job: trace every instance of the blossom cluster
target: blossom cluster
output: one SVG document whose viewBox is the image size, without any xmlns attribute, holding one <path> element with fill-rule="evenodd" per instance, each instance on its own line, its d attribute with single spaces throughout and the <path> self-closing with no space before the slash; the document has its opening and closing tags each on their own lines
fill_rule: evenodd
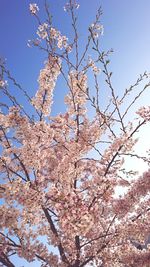
<svg viewBox="0 0 150 267">
<path fill-rule="evenodd" d="M 52 40 L 56 40 L 57 42 L 57 46 L 59 49 L 63 49 L 63 48 L 67 49 L 68 52 L 70 52 L 71 48 L 68 44 L 68 38 L 66 36 L 62 35 L 61 35 L 60 31 L 56 30 L 55 28 L 51 27 L 50 30 L 50 39 Z"/>
<path fill-rule="evenodd" d="M 65 102 L 68 106 L 69 108 L 69 112 L 72 113 L 80 114 L 80 115 L 85 113 L 86 112 L 86 108 L 85 106 L 87 99 L 87 75 L 82 72 L 72 71 L 69 74 L 68 80 L 69 80 L 70 93 L 65 97 Z M 82 109 L 81 107 L 82 105 Z"/>
<path fill-rule="evenodd" d="M 3 79 L 3 73 L 8 76 L 15 85 L 22 89 L 9 74 L 7 70 L 1 69 L 2 73 L 0 77 L 0 89 L 9 100 L 4 106 L 1 102 L 0 121 L 0 170 L 2 182 L 0 186 L 0 265 L 7 262 L 6 266 L 14 266 L 11 262 L 11 255 L 15 255 L 28 261 L 31 266 L 33 261 L 39 260 L 42 267 L 104 266 L 108 267 L 141 266 L 145 267 L 150 266 L 149 246 L 143 243 L 149 232 L 150 211 L 149 206 L 150 182 L 150 169 L 134 180 L 128 180 L 136 175 L 134 171 L 129 171 L 122 167 L 126 156 L 138 156 L 132 153 L 137 140 L 134 136 L 140 126 L 150 120 L 150 107 L 142 107 L 137 113 L 145 120 L 134 127 L 134 123 L 125 124 L 124 116 L 120 114 L 120 107 L 127 92 L 120 101 L 115 95 L 107 67 L 104 59 L 109 55 L 99 51 L 98 56 L 107 79 L 106 81 L 112 92 L 112 98 L 105 110 L 101 111 L 103 104 L 99 99 L 99 92 L 97 75 L 100 71 L 96 65 L 98 61 L 90 59 L 87 55 L 92 41 L 96 52 L 98 48 L 98 43 L 96 39 L 99 34 L 103 34 L 103 26 L 98 24 L 99 18 L 97 14 L 96 21 L 90 28 L 91 34 L 82 56 L 78 51 L 77 37 L 72 45 L 75 49 L 75 63 L 67 53 L 71 48 L 68 44 L 68 39 L 52 26 L 48 19 L 42 25 L 36 13 L 40 10 L 36 4 L 30 4 L 30 12 L 38 18 L 39 25 L 37 33 L 39 37 L 34 45 L 41 47 L 39 43 L 46 39 L 48 58 L 43 68 L 40 72 L 38 80 L 39 86 L 35 95 L 31 100 L 32 108 L 37 116 L 33 116 L 21 106 L 5 87 L 6 83 Z M 57 79 L 61 73 L 69 89 L 64 101 L 68 105 L 64 114 L 50 115 L 53 98 L 53 91 L 56 85 Z M 65 11 L 71 12 L 74 29 L 75 25 L 74 9 L 80 7 L 75 0 L 70 0 L 65 7 Z M 128 186 L 126 193 L 118 197 L 115 193 L 117 185 L 124 187 Z M 95 85 L 95 93 L 87 72 L 91 68 L 94 73 Z M 88 111 L 88 100 L 94 108 L 89 116 Z M 59 57 L 57 52 L 57 48 L 66 50 Z M 139 251 L 135 245 L 136 242 L 142 245 L 143 250 Z M 9 103 L 14 103 L 10 108 Z M 24 95 L 28 95 L 23 89 Z"/>
<path fill-rule="evenodd" d="M 47 41 L 51 42 L 49 43 L 53 42 L 57 42 L 57 47 L 62 50 L 63 48 L 66 49 L 67 52 L 70 52 L 71 51 L 71 47 L 68 43 L 68 38 L 64 35 L 61 34 L 60 31 L 59 31 L 52 27 L 49 28 L 49 25 L 46 23 L 42 23 L 44 24 L 40 24 L 37 31 L 38 36 L 42 39 L 47 39 Z M 38 42 L 39 44 L 39 39 Z"/>
<path fill-rule="evenodd" d="M 40 38 L 45 39 L 48 37 L 48 24 L 46 23 L 41 24 L 39 25 L 37 33 Z"/>
<path fill-rule="evenodd" d="M 39 8 L 36 3 L 32 3 L 29 5 L 29 9 L 32 15 L 35 15 L 39 10 Z"/>
<path fill-rule="evenodd" d="M 57 57 L 50 56 L 47 63 L 46 62 L 45 68 L 40 71 L 39 79 L 38 80 L 39 84 L 39 88 L 35 96 L 32 100 L 32 103 L 38 111 L 41 111 L 44 116 L 45 116 L 49 115 L 51 108 L 53 92 L 56 82 L 57 78 L 60 73 L 61 63 L 60 59 Z"/>
<path fill-rule="evenodd" d="M 150 106 L 146 107 L 141 107 L 136 113 L 146 121 L 150 121 Z"/>
<path fill-rule="evenodd" d="M 3 87 L 7 86 L 7 81 L 6 80 L 2 80 L 1 78 L 0 83 L 0 87 Z"/>
<path fill-rule="evenodd" d="M 124 217 L 129 212 L 130 212 L 134 209 L 137 202 L 148 193 L 150 192 L 150 170 L 146 171 L 148 172 L 143 173 L 143 176 L 138 179 L 137 180 L 133 185 L 132 190 L 131 188 L 124 197 L 125 198 L 120 199 L 116 201 L 114 206 L 115 210 L 115 212 L 119 214 L 123 214 Z"/>
<path fill-rule="evenodd" d="M 68 11 L 74 8 L 77 9 L 78 9 L 80 5 L 75 1 L 77 0 L 73 0 L 71 1 L 66 3 L 64 7 L 64 11 L 66 12 L 70 12 Z"/>
<path fill-rule="evenodd" d="M 90 58 L 88 62 L 88 66 L 91 67 L 94 73 L 95 74 L 99 74 L 101 71 L 101 69 L 96 66 L 94 60 L 93 60 Z"/>
<path fill-rule="evenodd" d="M 94 23 L 92 23 L 89 29 L 90 29 L 91 33 L 92 33 L 92 37 L 94 38 L 98 38 L 100 36 L 98 35 L 103 35 L 104 33 L 104 28 L 102 24 Z"/>
<path fill-rule="evenodd" d="M 56 207 L 58 210 L 58 212 L 61 211 L 60 216 L 61 214 L 61 227 L 64 229 L 68 228 L 68 230 L 72 236 L 74 236 L 78 234 L 81 235 L 85 236 L 90 230 L 93 226 L 94 221 L 91 215 L 88 211 L 88 206 L 86 206 L 84 202 L 78 195 L 73 192 L 70 193 L 69 192 L 67 198 L 65 197 L 66 200 L 62 208 L 62 205 L 61 204 L 57 204 Z M 77 204 L 78 202 L 78 206 Z"/>
</svg>

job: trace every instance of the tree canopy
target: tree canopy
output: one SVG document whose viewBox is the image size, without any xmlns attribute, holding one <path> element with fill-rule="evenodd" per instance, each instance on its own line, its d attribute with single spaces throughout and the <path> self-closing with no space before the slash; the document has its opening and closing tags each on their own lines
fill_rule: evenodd
<svg viewBox="0 0 150 267">
<path fill-rule="evenodd" d="M 150 122 L 150 106 L 139 108 L 129 121 L 128 113 L 141 96 L 150 87 L 149 73 L 140 74 L 135 83 L 118 96 L 112 82 L 113 73 L 110 69 L 110 56 L 113 51 L 102 51 L 99 40 L 103 34 L 103 26 L 101 22 L 102 9 L 98 10 L 94 21 L 88 28 L 89 35 L 83 51 L 79 52 L 79 37 L 77 25 L 77 15 L 79 4 L 73 0 L 69 0 L 64 9 L 71 18 L 72 30 L 72 39 L 69 39 L 53 26 L 52 18 L 46 1 L 45 4 L 46 20 L 42 23 L 39 16 L 39 7 L 33 2 L 29 7 L 31 14 L 38 21 L 37 39 L 31 40 L 28 45 L 37 47 L 46 53 L 47 57 L 38 79 L 38 90 L 33 97 L 21 87 L 7 68 L 6 63 L 1 60 L 0 65 L 0 88 L 2 96 L 0 102 L 1 107 L 0 116 L 0 170 L 1 174 L 0 197 L 1 201 L 0 212 L 0 266 L 15 267 L 13 257 L 24 259 L 28 262 L 28 266 L 32 266 L 34 261 L 42 267 L 82 267 L 86 266 L 105 267 L 150 267 L 150 252 L 147 240 L 150 230 L 149 196 L 150 186 L 150 171 L 148 167 L 150 160 L 148 147 L 146 156 L 135 154 L 134 147 L 138 140 L 136 134 L 145 125 Z M 50 115 L 53 101 L 53 93 L 58 79 L 62 79 L 68 90 L 64 100 L 66 107 L 66 111 L 55 116 Z M 141 177 L 133 170 L 128 171 L 125 167 L 125 157 L 134 157 L 147 163 L 147 168 Z M 10 92 L 7 80 L 11 82 L 26 99 L 28 104 L 24 107 L 20 104 L 19 99 Z M 105 109 L 101 102 L 101 83 L 99 77 L 101 77 L 111 96 L 106 99 Z M 115 193 L 118 186 L 126 190 L 119 196 Z M 139 87 L 138 93 L 129 102 L 128 97 Z M 91 57 L 88 51 L 93 51 Z"/>
</svg>

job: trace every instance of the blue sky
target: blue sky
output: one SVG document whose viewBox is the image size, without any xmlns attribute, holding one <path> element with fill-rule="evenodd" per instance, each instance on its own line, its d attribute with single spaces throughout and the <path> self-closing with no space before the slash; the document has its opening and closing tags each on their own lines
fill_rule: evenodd
<svg viewBox="0 0 150 267">
<path fill-rule="evenodd" d="M 78 13 L 79 20 L 78 21 L 80 37 L 84 45 L 84 40 L 87 35 L 87 27 L 93 20 L 97 9 L 101 4 L 103 11 L 102 22 L 104 26 L 104 35 L 101 40 L 101 45 L 105 50 L 112 48 L 114 49 L 114 53 L 111 59 L 111 68 L 114 73 L 113 77 L 116 90 L 121 91 L 135 81 L 138 75 L 146 70 L 150 70 L 150 15 L 149 17 L 150 4 L 150 0 L 128 0 L 124 1 L 116 0 L 93 0 L 79 0 L 80 6 Z M 34 17 L 29 14 L 28 8 L 30 1 L 28 0 L 21 1 L 15 0 L 0 0 L 0 34 L 1 38 L 0 47 L 0 55 L 7 59 L 7 65 L 11 72 L 27 91 L 33 95 L 37 88 L 37 77 L 45 59 L 45 54 L 37 49 L 35 48 L 29 49 L 27 46 L 27 40 L 35 37 L 37 25 Z M 67 13 L 63 12 L 63 7 L 66 1 L 64 0 L 49 0 L 50 7 L 53 17 L 54 24 L 63 34 L 70 35 L 72 30 Z M 58 96 L 56 90 L 56 105 L 53 105 L 56 113 L 58 107 L 63 109 L 63 88 L 59 89 Z M 40 8 L 40 16 L 44 19 L 43 0 L 36 1 Z"/>
<path fill-rule="evenodd" d="M 79 35 L 83 40 L 83 45 L 85 37 L 86 39 L 88 25 L 91 24 L 94 19 L 97 8 L 101 5 L 103 10 L 102 23 L 104 26 L 104 35 L 101 39 L 101 45 L 105 50 L 112 48 L 114 49 L 114 53 L 111 57 L 111 68 L 114 74 L 113 78 L 114 84 L 119 94 L 122 91 L 132 83 L 134 83 L 138 75 L 146 70 L 150 72 L 150 0 L 128 0 L 124 1 L 116 0 L 79 0 L 80 7 L 78 11 L 78 17 Z M 43 65 L 43 63 L 46 58 L 44 53 L 35 48 L 27 48 L 27 40 L 35 37 L 36 33 L 37 25 L 34 17 L 30 15 L 28 8 L 30 1 L 28 0 L 0 0 L 0 56 L 1 56 L 7 59 L 7 65 L 13 75 L 20 84 L 28 91 L 30 95 L 34 95 L 37 88 L 37 80 L 39 72 Z M 63 7 L 66 1 L 62 0 L 49 0 L 51 11 L 53 15 L 54 24 L 63 34 L 70 35 L 72 30 L 69 21 L 68 14 L 63 11 Z M 61 86 L 58 86 L 55 94 L 55 101 L 53 113 L 64 111 L 63 99 L 66 89 Z M 150 91 L 144 95 L 139 104 L 140 105 L 144 105 L 149 104 L 150 95 Z M 42 7 L 44 0 L 34 1 L 39 5 L 40 11 L 40 15 L 43 19 L 44 23 L 44 11 Z M 37 264 L 30 263 L 32 267 L 37 266 Z M 144 140 L 145 148 L 148 142 Z M 19 261 L 16 266 L 21 266 Z M 21 100 L 20 94 L 18 97 Z M 23 266 L 28 266 L 28 264 Z"/>
</svg>

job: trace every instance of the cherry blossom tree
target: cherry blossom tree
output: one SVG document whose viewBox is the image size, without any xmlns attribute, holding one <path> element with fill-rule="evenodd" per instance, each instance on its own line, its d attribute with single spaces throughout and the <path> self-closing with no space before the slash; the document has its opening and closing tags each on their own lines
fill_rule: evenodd
<svg viewBox="0 0 150 267">
<path fill-rule="evenodd" d="M 0 88 L 4 96 L 1 100 L 0 125 L 0 142 L 1 146 L 0 167 L 1 175 L 0 196 L 1 200 L 0 215 L 0 266 L 14 267 L 13 255 L 26 260 L 30 266 L 37 261 L 37 266 L 68 267 L 100 266 L 105 267 L 131 267 L 150 266 L 150 254 L 149 245 L 144 243 L 150 232 L 149 194 L 150 190 L 150 171 L 148 167 L 150 161 L 149 150 L 144 157 L 135 153 L 134 147 L 138 140 L 136 134 L 142 127 L 150 121 L 150 107 L 141 107 L 136 113 L 132 121 L 128 121 L 128 113 L 138 99 L 150 87 L 149 74 L 145 72 L 138 77 L 134 84 L 125 90 L 121 97 L 117 95 L 112 82 L 112 73 L 109 66 L 109 58 L 112 51 L 102 51 L 99 43 L 99 39 L 103 33 L 103 27 L 101 23 L 101 8 L 97 12 L 95 20 L 89 27 L 89 33 L 84 52 L 79 53 L 79 39 L 76 13 L 79 6 L 77 2 L 70 0 L 63 9 L 71 16 L 73 31 L 73 39 L 69 40 L 54 27 L 47 3 L 44 4 L 47 16 L 46 21 L 42 23 L 39 16 L 39 7 L 33 2 L 29 7 L 31 14 L 38 21 L 37 39 L 29 41 L 28 45 L 37 47 L 47 55 L 47 59 L 38 77 L 39 87 L 34 97 L 29 96 L 28 92 L 23 89 L 12 76 L 5 63 L 1 59 Z M 65 81 L 68 92 L 65 98 L 66 112 L 52 116 L 51 111 L 53 99 L 53 92 L 58 78 Z M 124 164 L 126 157 L 134 157 L 147 163 L 147 169 L 140 177 L 133 170 L 127 171 Z M 32 108 L 33 114 L 29 114 L 28 109 L 23 107 L 15 96 L 11 94 L 8 86 L 9 80 L 15 85 L 19 92 L 23 94 Z M 101 95 L 99 80 L 99 76 L 103 77 L 111 95 L 104 110 L 100 101 Z M 126 189 L 125 193 L 119 196 L 114 193 L 118 186 Z M 94 81 L 91 89 L 89 85 L 89 76 Z M 141 85 L 136 97 L 134 92 L 138 87 Z M 128 102 L 128 97 L 134 93 L 133 98 Z M 93 50 L 93 58 L 88 55 Z M 89 116 L 89 109 L 93 111 Z"/>
</svg>

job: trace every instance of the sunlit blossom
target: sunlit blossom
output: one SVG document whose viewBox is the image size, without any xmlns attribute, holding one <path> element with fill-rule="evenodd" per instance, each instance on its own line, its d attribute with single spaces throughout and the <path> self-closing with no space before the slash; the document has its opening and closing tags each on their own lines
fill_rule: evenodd
<svg viewBox="0 0 150 267">
<path fill-rule="evenodd" d="M 64 7 L 64 11 L 67 12 L 73 8 L 77 9 L 81 6 L 75 1 L 77 0 L 71 0 L 71 2 L 67 2 Z"/>
<path fill-rule="evenodd" d="M 5 80 L 0 80 L 0 87 L 4 87 L 7 86 L 8 82 Z"/>
<path fill-rule="evenodd" d="M 140 267 L 150 267 L 149 247 L 150 189 L 150 168 L 138 176 L 138 170 L 127 170 L 124 166 L 127 157 L 132 157 L 149 164 L 149 151 L 144 157 L 135 153 L 135 146 L 138 141 L 136 134 L 141 127 L 150 121 L 150 107 L 142 107 L 136 112 L 135 120 L 128 122 L 125 116 L 132 104 L 127 104 L 126 97 L 139 82 L 148 77 L 146 73 L 133 85 L 125 91 L 122 98 L 116 95 L 111 79 L 112 74 L 107 67 L 109 52 L 102 52 L 97 38 L 103 33 L 103 27 L 99 22 L 99 12 L 96 17 L 96 22 L 89 27 L 90 35 L 82 53 L 78 48 L 79 43 L 76 30 L 75 11 L 79 6 L 75 0 L 71 0 L 65 6 L 65 11 L 70 11 L 75 34 L 73 42 L 69 43 L 68 38 L 55 28 L 51 23 L 49 10 L 46 1 L 45 5 L 48 17 L 42 25 L 36 13 L 40 10 L 36 4 L 30 4 L 30 11 L 39 22 L 37 33 L 40 38 L 29 40 L 28 45 L 38 47 L 45 52 L 46 59 L 38 77 L 38 87 L 32 99 L 25 90 L 15 80 L 5 66 L 5 61 L 0 63 L 0 91 L 1 95 L 0 108 L 0 171 L 1 175 L 0 194 L 0 266 L 15 266 L 11 261 L 17 261 L 17 257 L 26 261 L 29 266 L 38 264 L 42 267 L 79 267 L 90 266 L 123 267 L 127 266 Z M 58 78 L 58 94 L 61 100 L 62 92 L 66 92 L 64 103 L 64 112 L 57 113 L 55 109 L 51 112 L 53 101 L 53 96 Z M 103 76 L 111 94 L 109 98 L 106 90 L 108 102 L 105 109 L 104 94 L 105 84 L 101 80 Z M 22 106 L 22 98 L 18 97 L 20 91 L 26 98 L 26 105 Z M 96 56 L 92 58 L 87 54 L 93 48 Z M 10 90 L 5 79 L 10 79 L 13 86 Z M 118 187 L 123 188 L 123 193 L 116 195 Z M 13 93 L 15 86 L 17 88 L 17 98 Z M 103 70 L 99 80 L 97 76 Z M 144 88 L 148 88 L 150 83 L 147 83 Z M 67 54 L 73 49 L 73 54 Z M 139 98 L 140 92 L 135 99 Z"/>
<path fill-rule="evenodd" d="M 39 8 L 36 3 L 31 3 L 29 6 L 29 7 L 31 14 L 35 15 L 39 10 Z"/>
<path fill-rule="evenodd" d="M 39 25 L 37 33 L 40 38 L 45 39 L 48 37 L 48 31 L 47 33 L 48 28 L 48 24 L 46 23 L 42 23 L 44 24 Z"/>
</svg>

